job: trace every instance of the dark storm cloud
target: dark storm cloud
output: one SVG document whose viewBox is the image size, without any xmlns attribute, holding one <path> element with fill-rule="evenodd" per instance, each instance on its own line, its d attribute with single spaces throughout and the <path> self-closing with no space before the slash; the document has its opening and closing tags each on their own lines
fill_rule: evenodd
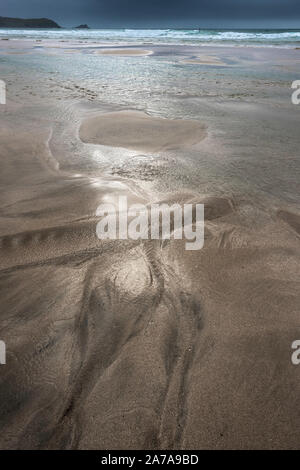
<svg viewBox="0 0 300 470">
<path fill-rule="evenodd" d="M 292 21 L 295 28 L 295 22 L 300 28 L 300 0 L 155 0 L 12 0 L 1 0 L 0 9 L 0 16 L 37 17 L 50 17 L 68 26 L 80 22 L 90 22 L 92 26 L 104 27 L 115 26 L 146 26 L 150 27 L 169 26 L 191 26 L 198 25 L 204 27 L 211 24 L 221 27 L 230 24 L 234 26 L 249 24 L 254 26 L 264 24 L 268 25 L 273 21 L 274 25 L 285 23 L 287 28 Z"/>
</svg>

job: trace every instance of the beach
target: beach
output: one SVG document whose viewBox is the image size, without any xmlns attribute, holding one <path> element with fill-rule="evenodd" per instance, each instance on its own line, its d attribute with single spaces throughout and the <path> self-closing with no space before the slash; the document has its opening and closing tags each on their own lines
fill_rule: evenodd
<svg viewBox="0 0 300 470">
<path fill-rule="evenodd" d="M 0 295 L 1 301 L 0 336 L 7 348 L 6 366 L 0 366 L 0 449 L 297 449 L 299 445 L 299 418 L 300 368 L 291 363 L 291 343 L 299 337 L 300 204 L 299 107 L 291 104 L 292 82 L 299 79 L 300 51 L 294 47 L 266 47 L 258 45 L 167 43 L 148 38 L 106 42 L 93 37 L 44 37 L 13 37 L 4 35 L 0 43 L 0 79 L 6 82 L 7 104 L 0 106 Z M 205 246 L 199 251 L 186 251 L 184 240 L 99 240 L 96 235 L 97 207 L 102 203 L 112 203 L 124 195 L 131 204 L 172 203 L 197 203 L 205 205 Z"/>
</svg>

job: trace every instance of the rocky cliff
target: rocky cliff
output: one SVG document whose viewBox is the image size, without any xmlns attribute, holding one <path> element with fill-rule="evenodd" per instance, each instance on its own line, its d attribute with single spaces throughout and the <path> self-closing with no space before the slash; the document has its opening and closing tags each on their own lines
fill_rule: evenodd
<svg viewBox="0 0 300 470">
<path fill-rule="evenodd" d="M 0 17 L 0 28 L 42 28 L 46 29 L 53 28 L 60 28 L 60 27 L 57 23 L 50 19 L 45 18 L 33 19 L 24 19 L 14 18 Z"/>
</svg>

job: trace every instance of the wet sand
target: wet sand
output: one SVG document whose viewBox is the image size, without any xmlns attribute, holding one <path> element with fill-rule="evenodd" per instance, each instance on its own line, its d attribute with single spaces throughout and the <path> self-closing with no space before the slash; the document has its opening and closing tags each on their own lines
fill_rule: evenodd
<svg viewBox="0 0 300 470">
<path fill-rule="evenodd" d="M 134 150 L 139 150 L 149 152 L 156 152 L 173 149 L 187 145 L 194 145 L 200 142 L 204 138 L 206 134 L 204 125 L 197 121 L 179 120 L 170 120 L 151 117 L 143 113 L 131 111 L 122 111 L 124 112 L 106 113 L 97 117 L 88 119 L 84 121 L 80 128 L 79 136 L 83 142 L 88 143 L 104 145 L 115 147 L 123 147 Z"/>
<path fill-rule="evenodd" d="M 299 369 L 291 364 L 291 344 L 300 334 L 299 309 L 300 215 L 296 176 L 299 170 L 296 110 L 285 103 L 285 91 L 268 83 L 272 93 L 266 99 L 254 78 L 247 81 L 248 93 L 245 97 L 243 80 L 213 96 L 209 87 L 206 97 L 189 98 L 189 84 L 183 99 L 179 92 L 175 102 L 190 109 L 198 103 L 197 113 L 189 118 L 181 107 L 180 116 L 156 116 L 149 110 L 133 110 L 131 105 L 108 105 L 84 84 L 67 84 L 54 74 L 54 85 L 43 80 L 14 82 L 7 67 L 7 81 L 11 83 L 8 104 L 0 110 L 0 246 L 1 254 L 0 287 L 1 302 L 0 337 L 7 344 L 7 364 L 0 367 L 0 448 L 8 449 L 295 449 L 299 447 L 298 399 L 300 390 Z M 187 252 L 183 241 L 99 241 L 96 236 L 96 208 L 102 202 L 113 201 L 126 194 L 131 202 L 205 203 L 205 245 L 201 251 Z M 174 90 L 170 88 L 167 109 L 161 96 L 162 110 L 171 109 Z M 242 51 L 236 61 L 250 60 L 247 51 Z M 232 57 L 233 51 L 221 49 L 218 54 Z M 259 61 L 261 52 L 254 50 L 252 60 Z M 279 51 L 278 62 L 288 65 Z"/>
<path fill-rule="evenodd" d="M 201 56 L 201 57 L 186 59 L 187 60 L 182 60 L 182 63 L 191 64 L 207 65 L 218 66 L 226 66 L 226 63 L 222 62 L 218 57 L 210 56 Z"/>
<path fill-rule="evenodd" d="M 151 55 L 153 51 L 148 50 L 138 49 L 121 49 L 115 48 L 117 49 L 104 49 L 97 51 L 99 54 L 108 55 L 121 55 L 130 56 L 144 56 Z"/>
</svg>

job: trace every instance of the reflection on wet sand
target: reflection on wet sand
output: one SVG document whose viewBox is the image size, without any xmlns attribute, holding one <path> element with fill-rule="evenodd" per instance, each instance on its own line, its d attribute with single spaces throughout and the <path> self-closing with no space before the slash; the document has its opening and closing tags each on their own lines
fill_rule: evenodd
<svg viewBox="0 0 300 470">
<path fill-rule="evenodd" d="M 298 136 L 291 109 L 284 106 L 284 90 L 276 88 L 277 95 L 270 94 L 263 106 L 257 100 L 263 99 L 258 83 L 246 82 L 251 89 L 245 97 L 243 80 L 222 89 L 223 97 L 211 95 L 193 99 L 170 93 L 176 80 L 173 75 L 159 99 L 164 116 L 134 111 L 128 102 L 127 107 L 87 100 L 93 83 L 69 85 L 55 73 L 55 84 L 59 92 L 51 99 L 47 81 L 26 71 L 21 84 L 12 82 L 8 105 L 1 115 L 0 291 L 1 297 L 0 337 L 7 344 L 7 365 L 0 370 L 1 420 L 0 447 L 6 449 L 91 449 L 298 448 L 298 422 L 296 413 L 299 391 L 297 371 L 290 361 L 290 346 L 299 330 L 299 212 L 297 208 Z M 95 208 L 103 201 L 111 200 L 125 194 L 131 202 L 205 203 L 205 246 L 198 252 L 186 252 L 184 240 L 159 241 L 97 240 Z M 45 95 L 25 100 L 32 90 Z M 145 97 L 135 96 L 140 105 L 149 98 L 147 89 Z M 169 76 L 175 67 L 163 65 Z M 211 79 L 200 85 L 209 91 Z M 60 68 L 60 59 L 53 56 L 51 60 Z M 182 86 L 188 95 L 192 82 Z M 128 99 L 132 97 L 123 77 Z"/>
</svg>

